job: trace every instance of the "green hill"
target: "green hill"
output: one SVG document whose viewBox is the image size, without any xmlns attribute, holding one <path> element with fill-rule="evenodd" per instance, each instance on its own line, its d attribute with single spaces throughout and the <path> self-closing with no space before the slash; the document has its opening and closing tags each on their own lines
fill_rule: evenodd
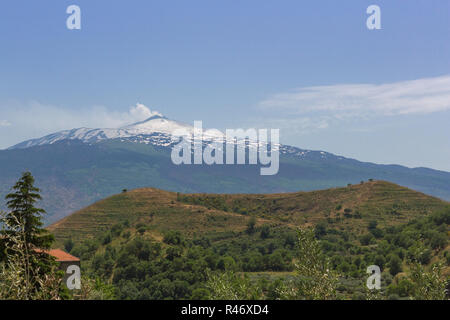
<svg viewBox="0 0 450 320">
<path fill-rule="evenodd" d="M 209 297 L 206 287 L 207 270 L 220 271 L 229 270 L 246 273 L 255 281 L 262 281 L 266 298 L 276 299 L 278 279 L 289 279 L 292 274 L 297 248 L 296 228 L 314 226 L 316 238 L 320 239 L 323 252 L 331 259 L 332 265 L 341 275 L 339 293 L 342 298 L 359 298 L 364 295 L 367 266 L 375 264 L 383 270 L 383 286 L 384 298 L 406 298 L 413 295 L 412 287 L 400 279 L 403 274 L 409 272 L 408 259 L 415 258 L 426 266 L 438 261 L 444 262 L 444 274 L 449 275 L 450 255 L 448 244 L 450 217 L 450 205 L 446 202 L 385 181 L 375 181 L 346 187 L 320 191 L 262 195 L 258 194 L 180 194 L 149 188 L 132 190 L 104 199 L 61 220 L 48 227 L 57 239 L 55 246 L 64 248 L 82 259 L 82 272 L 114 286 L 118 299 L 200 299 Z"/>
<path fill-rule="evenodd" d="M 228 231 L 242 231 L 250 217 L 255 217 L 258 224 L 268 223 L 294 228 L 299 226 L 314 225 L 321 221 L 331 223 L 354 234 L 362 232 L 371 220 L 375 220 L 381 228 L 407 222 L 414 218 L 421 217 L 445 207 L 449 203 L 385 181 L 375 181 L 351 186 L 320 191 L 274 194 L 181 194 L 150 188 L 137 189 L 119 194 L 100 201 L 57 222 L 47 228 L 55 234 L 59 243 L 70 237 L 75 240 L 91 238 L 99 233 L 109 229 L 115 224 L 127 221 L 133 225 L 144 223 L 157 237 L 169 230 L 177 230 L 189 237 L 202 234 L 217 233 Z"/>
</svg>

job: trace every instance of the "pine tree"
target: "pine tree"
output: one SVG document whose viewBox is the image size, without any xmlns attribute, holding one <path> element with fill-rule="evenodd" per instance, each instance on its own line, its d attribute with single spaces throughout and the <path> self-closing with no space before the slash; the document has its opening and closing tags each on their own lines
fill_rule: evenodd
<svg viewBox="0 0 450 320">
<path fill-rule="evenodd" d="M 35 180 L 30 172 L 25 172 L 13 187 L 12 192 L 6 196 L 8 211 L 0 213 L 0 245 L 2 249 L 3 271 L 0 275 L 5 283 L 9 283 L 6 291 L 2 290 L 3 294 L 14 299 L 21 299 L 42 298 L 39 293 L 47 292 L 50 287 L 56 290 L 56 286 L 60 281 L 60 275 L 57 275 L 55 259 L 44 251 L 50 249 L 54 239 L 53 235 L 44 229 L 42 220 L 45 210 L 35 207 L 36 202 L 41 200 L 40 191 L 34 184 Z M 51 278 L 54 284 L 48 283 Z"/>
<path fill-rule="evenodd" d="M 7 206 L 10 211 L 5 215 L 9 226 L 13 227 L 6 232 L 15 232 L 14 227 L 19 223 L 24 224 L 24 229 L 26 245 L 28 250 L 37 249 L 49 249 L 54 240 L 53 235 L 49 234 L 46 230 L 42 228 L 43 224 L 42 219 L 43 215 L 46 213 L 44 209 L 36 208 L 35 203 L 41 199 L 39 192 L 41 190 L 34 186 L 35 181 L 34 178 L 30 172 L 25 172 L 19 180 L 13 187 L 13 192 L 6 196 Z"/>
</svg>

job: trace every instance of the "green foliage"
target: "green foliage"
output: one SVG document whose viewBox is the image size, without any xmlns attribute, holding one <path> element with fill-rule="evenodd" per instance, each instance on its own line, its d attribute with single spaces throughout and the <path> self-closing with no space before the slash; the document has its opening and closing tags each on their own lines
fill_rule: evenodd
<svg viewBox="0 0 450 320">
<path fill-rule="evenodd" d="M 410 267 L 411 267 L 411 271 L 410 278 L 414 285 L 414 298 L 418 300 L 447 300 L 446 291 L 446 287 L 449 280 L 442 276 L 442 266 L 440 263 L 432 265 L 430 272 L 426 272 L 424 268 L 421 264 L 417 262 L 413 262 Z"/>
<path fill-rule="evenodd" d="M 2 227 L 2 231 L 14 229 L 13 233 L 6 233 L 7 237 L 4 243 L 5 247 L 5 253 L 4 261 L 0 263 L 0 300 L 28 300 L 32 299 L 41 300 L 60 300 L 62 289 L 61 285 L 62 273 L 57 271 L 56 266 L 52 259 L 45 253 L 39 254 L 29 249 L 25 228 L 25 224 L 24 220 L 16 220 L 14 226 L 10 225 L 12 218 L 1 211 L 0 224 Z"/>
<path fill-rule="evenodd" d="M 66 251 L 70 253 L 74 246 L 74 242 L 73 242 L 72 238 L 67 239 L 64 243 L 64 247 Z"/>
<path fill-rule="evenodd" d="M 56 264 L 53 258 L 43 251 L 51 247 L 54 237 L 42 228 L 42 215 L 45 211 L 34 206 L 36 202 L 41 199 L 38 188 L 34 187 L 34 179 L 30 172 L 25 172 L 19 180 L 13 187 L 13 192 L 6 196 L 8 212 L 0 212 L 1 240 L 1 247 L 3 251 L 0 275 L 0 299 L 60 299 L 61 276 L 56 270 Z"/>
<path fill-rule="evenodd" d="M 116 293 L 116 288 L 112 285 L 104 283 L 100 278 L 93 279 L 86 276 L 83 276 L 81 280 L 81 289 L 79 293 L 78 291 L 77 299 L 84 300 L 114 300 L 117 298 Z"/>
<path fill-rule="evenodd" d="M 295 264 L 296 278 L 292 282 L 290 287 L 284 289 L 282 296 L 289 299 L 298 299 L 321 300 L 335 299 L 338 282 L 338 276 L 333 270 L 328 257 L 323 254 L 319 241 L 315 239 L 314 230 L 310 229 L 300 229 L 298 232 L 298 247 Z"/>
<path fill-rule="evenodd" d="M 366 246 L 373 243 L 374 242 L 374 238 L 372 234 L 366 234 L 360 237 L 360 242 L 361 244 Z"/>
<path fill-rule="evenodd" d="M 19 226 L 23 225 L 24 229 L 25 241 L 24 245 L 29 252 L 32 248 L 49 249 L 55 238 L 42 228 L 43 224 L 42 219 L 43 214 L 45 214 L 45 210 L 35 207 L 35 203 L 41 199 L 40 190 L 34 186 L 35 179 L 30 172 L 25 172 L 13 187 L 13 192 L 6 196 L 8 212 L 4 216 L 5 221 L 9 227 L 1 232 L 2 235 L 7 238 L 18 232 Z"/>
<path fill-rule="evenodd" d="M 395 255 L 391 255 L 390 259 L 389 260 L 389 271 L 392 276 L 394 276 L 398 274 L 398 273 L 402 271 L 402 265 L 401 267 L 402 262 L 400 258 L 399 257 Z"/>
<path fill-rule="evenodd" d="M 117 298 L 150 299 L 209 298 L 209 289 L 204 288 L 208 269 L 214 274 L 225 273 L 234 274 L 267 272 L 296 271 L 294 276 L 290 274 L 276 284 L 272 281 L 258 285 L 263 298 L 273 297 L 277 299 L 329 299 L 343 297 L 364 297 L 368 299 L 414 297 L 416 287 L 415 282 L 408 278 L 407 281 L 393 279 L 390 273 L 396 274 L 401 271 L 405 259 L 414 256 L 420 261 L 428 262 L 435 253 L 431 248 L 435 234 L 446 234 L 449 210 L 435 213 L 429 216 L 414 220 L 402 226 L 383 228 L 376 227 L 372 230 L 382 230 L 382 237 L 377 239 L 369 231 L 365 236 L 369 238 L 367 246 L 360 246 L 356 237 L 325 223 L 321 223 L 319 229 L 301 231 L 302 240 L 290 229 L 264 225 L 250 234 L 245 229 L 241 232 L 212 233 L 191 239 L 185 238 L 181 232 L 171 231 L 164 233 L 163 242 L 159 243 L 148 239 L 136 232 L 124 238 L 140 224 L 125 229 L 115 227 L 107 233 L 112 235 L 111 243 L 105 246 L 100 243 L 104 235 L 77 245 L 72 250 L 72 254 L 85 256 L 84 264 L 89 269 L 88 274 L 92 277 L 100 276 L 106 283 L 111 279 L 111 284 L 116 288 Z M 382 296 L 355 288 L 350 279 L 365 279 L 367 266 L 375 264 L 386 270 L 382 277 L 386 288 Z M 420 253 L 416 253 L 416 247 L 423 243 L 424 247 Z M 252 285 L 256 285 L 256 279 L 248 278 Z M 336 270 L 342 275 L 337 281 Z M 266 232 L 269 228 L 269 237 L 263 236 Z M 364 285 L 358 280 L 359 286 Z"/>
<path fill-rule="evenodd" d="M 261 227 L 261 231 L 260 236 L 262 239 L 266 239 L 270 237 L 271 233 L 270 235 L 270 226 L 268 225 L 264 225 Z"/>
<path fill-rule="evenodd" d="M 318 222 L 315 228 L 315 236 L 320 239 L 321 238 L 326 235 L 327 231 L 327 225 L 325 221 Z"/>
<path fill-rule="evenodd" d="M 163 241 L 168 244 L 174 245 L 178 245 L 183 244 L 184 240 L 184 239 L 179 231 L 168 231 L 164 236 L 164 237 Z"/>
<path fill-rule="evenodd" d="M 210 291 L 209 299 L 216 300 L 254 300 L 261 299 L 262 293 L 260 288 L 256 284 L 252 283 L 248 277 L 231 272 L 219 273 L 208 272 L 207 275 L 208 279 L 205 287 Z"/>
<path fill-rule="evenodd" d="M 375 229 L 377 227 L 378 223 L 376 220 L 371 220 L 368 225 L 368 229 L 371 230 Z"/>
<path fill-rule="evenodd" d="M 397 284 L 393 284 L 389 286 L 388 291 L 389 297 L 393 298 L 394 299 L 410 297 L 414 295 L 414 284 L 407 278 L 403 278 L 399 280 Z"/>
<path fill-rule="evenodd" d="M 384 286 L 389 286 L 385 296 L 373 293 L 368 294 L 363 290 L 356 291 L 343 279 L 360 279 L 366 277 L 365 270 L 368 265 L 375 264 L 392 272 L 395 268 L 394 264 L 401 266 L 408 255 L 423 257 L 430 247 L 434 231 L 440 234 L 445 233 L 447 229 L 442 227 L 447 220 L 445 214 L 439 212 L 430 216 L 415 220 L 401 227 L 378 229 L 383 231 L 383 236 L 377 239 L 369 232 L 371 246 L 363 247 L 359 246 L 355 237 L 349 237 L 347 233 L 330 227 L 324 227 L 325 233 L 317 230 L 303 230 L 297 236 L 289 229 L 270 227 L 269 237 L 262 236 L 268 225 L 261 226 L 258 233 L 249 233 L 245 230 L 239 233 L 234 232 L 204 235 L 191 240 L 184 237 L 181 232 L 171 231 L 165 233 L 162 244 L 140 236 L 138 231 L 125 239 L 123 235 L 136 228 L 136 226 L 116 232 L 109 231 L 113 241 L 102 250 L 101 240 L 105 235 L 99 235 L 97 240 L 89 240 L 81 245 L 76 245 L 73 250 L 87 257 L 88 274 L 92 277 L 100 276 L 103 281 L 111 282 L 119 299 L 204 299 L 211 298 L 211 287 L 206 287 L 207 279 L 217 284 L 231 277 L 237 283 L 242 280 L 251 290 L 253 298 L 298 299 L 335 299 L 344 296 L 370 299 L 411 297 L 415 294 L 416 286 L 412 280 L 402 281 L 392 280 L 390 273 L 383 273 Z M 293 265 L 296 272 L 277 281 L 259 282 L 252 277 L 242 278 L 242 272 L 291 271 Z M 230 285 L 212 295 L 234 296 L 239 295 L 239 285 Z M 427 245 L 421 254 L 416 254 L 413 248 L 422 242 Z M 423 236 L 425 230 L 433 231 L 427 236 Z M 339 271 L 342 276 L 339 280 L 335 270 Z M 207 269 L 213 275 L 209 279 Z M 321 236 L 320 243 L 315 236 Z"/>
<path fill-rule="evenodd" d="M 61 288 L 61 274 L 56 271 L 55 265 L 51 265 L 47 255 L 38 255 L 28 250 L 24 221 L 16 221 L 14 227 L 15 233 L 8 233 L 7 241 L 5 245 L 6 249 L 6 254 L 4 262 L 0 263 L 0 300 L 59 300 Z M 11 217 L 2 213 L 0 221 L 4 228 L 10 230 Z M 39 267 L 44 263 L 46 270 Z"/>
<path fill-rule="evenodd" d="M 270 283 L 263 279 L 259 283 L 251 282 L 247 277 L 239 275 L 230 271 L 219 273 L 207 272 L 208 280 L 206 287 L 211 291 L 210 299 L 226 299 L 230 300 L 261 299 L 310 299 L 315 300 L 332 299 L 336 298 L 336 290 L 338 282 L 337 274 L 331 269 L 331 265 L 328 258 L 324 256 L 320 246 L 319 241 L 315 239 L 314 230 L 310 229 L 298 230 L 298 243 L 295 266 L 296 276 L 292 279 L 288 281 L 279 279 Z"/>
<path fill-rule="evenodd" d="M 247 225 L 246 233 L 247 232 L 249 234 L 253 234 L 256 230 L 255 226 L 256 224 L 256 219 L 255 217 L 251 217 L 248 222 Z"/>
</svg>

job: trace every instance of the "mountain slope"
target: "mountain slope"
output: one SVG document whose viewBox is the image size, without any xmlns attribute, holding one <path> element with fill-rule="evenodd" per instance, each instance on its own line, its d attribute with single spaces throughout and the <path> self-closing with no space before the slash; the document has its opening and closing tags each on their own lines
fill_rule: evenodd
<svg viewBox="0 0 450 320">
<path fill-rule="evenodd" d="M 59 245 L 69 238 L 78 241 L 88 238 L 93 238 L 100 233 L 110 230 L 112 226 L 127 221 L 132 226 L 142 223 L 147 226 L 155 239 L 169 231 L 179 231 L 188 237 L 207 235 L 219 236 L 223 233 L 243 231 L 251 216 L 257 217 L 257 225 L 266 224 L 294 229 L 300 226 L 315 225 L 321 221 L 327 221 L 342 230 L 350 232 L 354 236 L 364 233 L 370 220 L 376 221 L 380 227 L 403 224 L 415 218 L 422 217 L 445 208 L 450 204 L 446 202 L 385 181 L 375 181 L 353 186 L 319 191 L 276 194 L 207 194 L 181 194 L 150 188 L 139 189 L 121 193 L 100 201 L 77 212 L 47 227 L 55 236 Z"/>
</svg>

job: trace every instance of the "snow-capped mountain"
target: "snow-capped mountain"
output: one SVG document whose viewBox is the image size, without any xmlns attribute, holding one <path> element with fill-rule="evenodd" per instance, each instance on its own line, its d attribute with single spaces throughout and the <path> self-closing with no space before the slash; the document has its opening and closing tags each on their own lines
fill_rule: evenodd
<svg viewBox="0 0 450 320">
<path fill-rule="evenodd" d="M 15 145 L 7 149 L 20 149 L 51 144 L 65 140 L 79 140 L 85 143 L 94 144 L 105 140 L 118 139 L 125 141 L 131 141 L 136 143 L 155 144 L 153 145 L 167 146 L 177 140 L 172 141 L 171 138 L 186 134 L 185 139 L 192 139 L 194 135 L 203 136 L 204 141 L 211 141 L 215 139 L 223 137 L 223 133 L 216 129 L 203 130 L 187 124 L 169 119 L 162 115 L 158 114 L 147 119 L 133 124 L 118 128 L 99 128 L 95 129 L 89 128 L 79 128 L 57 132 L 40 138 L 28 140 Z"/>
<path fill-rule="evenodd" d="M 78 140 L 88 144 L 93 144 L 108 140 L 117 139 L 124 142 L 129 142 L 147 144 L 158 146 L 168 147 L 174 144 L 177 140 L 173 136 L 180 136 L 184 133 L 189 134 L 184 138 L 190 140 L 196 135 L 197 137 L 202 136 L 204 144 L 208 144 L 215 139 L 220 139 L 224 137 L 224 133 L 216 129 L 200 129 L 188 124 L 172 120 L 158 113 L 145 120 L 118 128 L 79 128 L 57 132 L 40 138 L 28 140 L 15 145 L 7 149 L 23 149 L 38 146 L 49 145 L 66 140 Z M 280 153 L 301 158 L 331 158 L 342 159 L 344 158 L 322 151 L 316 151 L 306 150 L 286 145 L 279 144 L 272 147 L 279 149 Z M 256 148 L 261 144 L 256 141 L 247 141 L 249 148 Z"/>
<path fill-rule="evenodd" d="M 64 140 L 79 140 L 85 143 L 96 143 L 110 139 L 117 139 L 121 138 L 125 139 L 135 137 L 143 137 L 142 142 L 145 142 L 145 136 L 160 136 L 162 140 L 167 140 L 176 130 L 186 130 L 189 132 L 193 132 L 194 128 L 192 126 L 168 119 L 161 115 L 155 115 L 143 121 L 119 128 L 100 128 L 96 129 L 88 128 L 80 128 L 62 131 L 45 136 L 41 138 L 25 141 L 9 148 L 10 149 L 26 148 L 56 143 L 56 142 Z"/>
</svg>

